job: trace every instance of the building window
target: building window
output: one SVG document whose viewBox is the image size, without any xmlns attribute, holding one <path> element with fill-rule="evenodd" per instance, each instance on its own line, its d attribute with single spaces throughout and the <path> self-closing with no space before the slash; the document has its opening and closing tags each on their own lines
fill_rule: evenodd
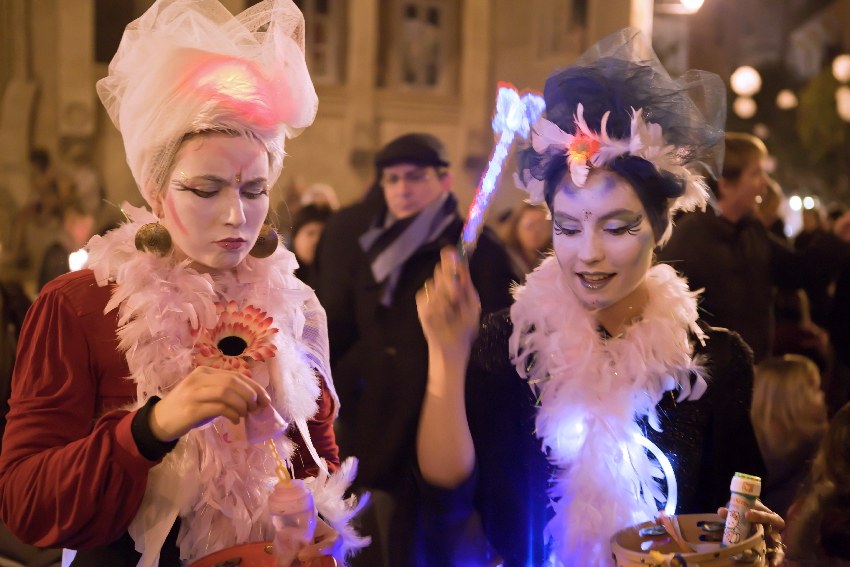
<svg viewBox="0 0 850 567">
<path fill-rule="evenodd" d="M 314 83 L 319 84 L 334 84 L 342 82 L 342 48 L 345 36 L 344 17 L 344 0 L 293 0 L 304 15 L 306 27 L 306 57 L 307 65 Z"/>
<path fill-rule="evenodd" d="M 382 26 L 381 55 L 379 85 L 394 88 L 445 93 L 456 83 L 454 76 L 458 59 L 457 47 L 458 27 L 458 2 L 450 0 L 384 0 L 381 4 Z"/>
</svg>

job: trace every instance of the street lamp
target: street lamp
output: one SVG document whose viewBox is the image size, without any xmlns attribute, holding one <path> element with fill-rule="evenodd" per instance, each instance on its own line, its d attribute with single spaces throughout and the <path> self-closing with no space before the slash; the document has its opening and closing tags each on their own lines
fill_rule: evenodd
<svg viewBox="0 0 850 567">
<path fill-rule="evenodd" d="M 745 120 L 753 117 L 757 110 L 757 104 L 750 96 L 738 96 L 733 103 L 733 109 L 736 115 Z"/>
<path fill-rule="evenodd" d="M 850 79 L 850 55 L 846 54 L 838 55 L 833 61 L 832 68 L 833 75 L 840 83 L 847 83 Z"/>
<path fill-rule="evenodd" d="M 704 2 L 704 0 L 680 0 L 681 3 L 685 8 L 688 12 L 693 13 L 697 12 Z"/>
<path fill-rule="evenodd" d="M 798 100 L 794 92 L 789 89 L 782 89 L 777 95 L 776 103 L 779 108 L 783 110 L 789 110 L 795 108 L 798 104 Z"/>
<path fill-rule="evenodd" d="M 762 82 L 760 75 L 757 70 L 750 66 L 740 66 L 732 74 L 730 79 L 731 87 L 735 93 L 743 97 L 750 97 L 759 92 Z"/>
</svg>

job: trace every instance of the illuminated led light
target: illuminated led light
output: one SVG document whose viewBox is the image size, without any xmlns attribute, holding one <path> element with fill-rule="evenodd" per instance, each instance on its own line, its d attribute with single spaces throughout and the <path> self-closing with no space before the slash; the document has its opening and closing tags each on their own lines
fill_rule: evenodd
<svg viewBox="0 0 850 567">
<path fill-rule="evenodd" d="M 733 91 L 740 96 L 745 97 L 750 97 L 755 94 L 761 89 L 762 83 L 761 77 L 757 70 L 749 66 L 741 66 L 732 73 L 730 80 L 731 86 Z"/>
<path fill-rule="evenodd" d="M 779 108 L 783 110 L 789 110 L 795 108 L 798 104 L 798 100 L 794 92 L 789 89 L 785 89 L 780 91 L 777 95 L 776 103 Z"/>
<path fill-rule="evenodd" d="M 753 117 L 757 110 L 757 105 L 753 98 L 741 96 L 736 98 L 733 104 L 733 110 L 741 119 L 748 119 Z"/>
<path fill-rule="evenodd" d="M 667 483 L 667 501 L 665 505 L 664 512 L 669 516 L 675 515 L 677 504 L 677 483 L 675 473 L 669 460 L 659 448 L 651 441 L 639 434 L 635 434 L 635 440 L 649 451 L 658 461 L 661 466 L 663 472 Z"/>
<path fill-rule="evenodd" d="M 847 83 L 850 79 L 850 55 L 846 54 L 838 55 L 833 61 L 832 66 L 832 71 L 835 78 L 842 83 Z"/>
<path fill-rule="evenodd" d="M 789 200 L 789 205 L 792 210 L 797 211 L 801 210 L 802 206 L 802 201 L 799 196 L 793 195 Z"/>
<path fill-rule="evenodd" d="M 697 12 L 704 2 L 704 0 L 680 0 L 681 3 L 689 12 L 693 13 Z"/>
<path fill-rule="evenodd" d="M 83 249 L 69 254 L 69 265 L 71 271 L 77 271 L 82 268 L 86 261 L 88 256 L 87 252 Z"/>
<path fill-rule="evenodd" d="M 850 86 L 842 86 L 837 89 L 836 94 L 837 111 L 841 119 L 847 122 L 850 122 Z"/>
<path fill-rule="evenodd" d="M 477 192 L 470 207 L 468 217 L 462 233 L 461 253 L 465 255 L 472 249 L 485 212 L 511 145 L 517 133 L 526 140 L 530 132 L 530 128 L 540 117 L 545 109 L 545 102 L 541 96 L 531 93 L 527 93 L 521 97 L 512 85 L 500 82 L 498 91 L 496 113 L 492 122 L 493 133 L 499 134 L 499 139 Z"/>
<path fill-rule="evenodd" d="M 810 210 L 814 208 L 815 204 L 815 202 L 813 198 L 809 196 L 808 196 L 803 199 L 803 207 L 808 210 Z"/>
</svg>

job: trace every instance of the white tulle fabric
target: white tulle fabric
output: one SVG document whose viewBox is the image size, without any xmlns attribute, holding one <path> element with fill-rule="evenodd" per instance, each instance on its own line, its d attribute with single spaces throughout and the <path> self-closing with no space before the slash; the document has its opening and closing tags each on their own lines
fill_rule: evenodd
<svg viewBox="0 0 850 567">
<path fill-rule="evenodd" d="M 131 376 L 137 386 L 137 401 L 131 409 L 142 406 L 151 395 L 163 395 L 193 370 L 193 329 L 213 327 L 217 321 L 215 302 L 236 301 L 239 306 L 251 305 L 271 315 L 279 332 L 272 335 L 277 353 L 263 363 L 251 361 L 252 376 L 268 390 L 274 407 L 286 420 L 295 422 L 318 463 L 318 456 L 310 443 L 306 422 L 316 411 L 323 378 L 338 409 L 338 399 L 328 370 L 325 314 L 312 291 L 291 274 L 297 264 L 293 254 L 281 246 L 269 259 L 246 258 L 233 273 L 214 278 L 191 269 L 187 262 L 176 262 L 171 255 L 162 258 L 135 250 L 134 235 L 141 225 L 156 220 L 150 212 L 124 204 L 123 209 L 133 221 L 103 236 L 91 239 L 87 267 L 92 269 L 99 285 L 117 284 L 105 312 L 119 309 L 119 348 L 125 352 Z M 276 480 L 274 459 L 266 445 L 251 445 L 224 435 L 232 425 L 220 417 L 203 428 L 198 428 L 181 437 L 175 448 L 149 474 L 148 483 L 141 507 L 129 530 L 142 556 L 139 566 L 158 566 L 159 551 L 178 514 L 182 520 L 178 542 L 182 559 L 191 561 L 218 550 L 242 543 L 274 539 L 267 502 Z M 318 509 L 344 537 L 348 551 L 366 545 L 347 524 L 357 509 L 355 500 L 343 501 L 343 493 L 355 475 L 356 463 L 352 460 L 330 477 L 322 460 L 320 477 L 310 482 Z M 285 434 L 273 440 L 282 458 L 291 459 L 295 446 Z"/>
<path fill-rule="evenodd" d="M 304 54 L 304 22 L 302 14 L 291 0 L 264 0 L 235 17 L 216 0 L 158 0 L 144 15 L 127 26 L 117 53 L 109 65 L 109 75 L 97 83 L 97 91 L 113 122 L 122 134 L 128 163 L 135 180 L 148 203 L 152 204 L 163 184 L 176 151 L 185 135 L 208 130 L 222 130 L 256 136 L 269 150 L 272 184 L 281 173 L 285 137 L 292 137 L 311 124 L 316 114 L 318 100 L 306 66 Z"/>
<path fill-rule="evenodd" d="M 514 327 L 509 346 L 518 371 L 540 397 L 535 429 L 551 462 L 558 468 L 550 493 L 555 514 L 546 529 L 553 541 L 555 565 L 610 566 L 610 538 L 617 530 L 655 517 L 659 508 L 655 503 L 667 500 L 655 480 L 663 475 L 637 440 L 642 433 L 636 420 L 646 416 L 652 428 L 660 429 L 655 407 L 665 392 L 680 388 L 679 401 L 698 399 L 705 391 L 704 369 L 693 357 L 692 335 L 703 341 L 704 334 L 697 324 L 697 294 L 689 291 L 686 283 L 668 265 L 653 266 L 647 277 L 650 300 L 641 318 L 617 338 L 602 339 L 594 313 L 583 306 L 569 288 L 555 257 L 550 257 L 528 276 L 527 283 L 516 290 L 511 315 Z M 692 375 L 698 376 L 692 388 Z"/>
</svg>

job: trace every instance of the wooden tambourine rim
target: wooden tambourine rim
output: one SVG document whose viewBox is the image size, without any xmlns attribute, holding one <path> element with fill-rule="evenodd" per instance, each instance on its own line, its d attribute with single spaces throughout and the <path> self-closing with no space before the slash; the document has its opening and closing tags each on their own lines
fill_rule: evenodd
<svg viewBox="0 0 850 567">
<path fill-rule="evenodd" d="M 724 567 L 728 566 L 743 567 L 747 565 L 759 567 L 767 565 L 765 557 L 766 549 L 764 530 L 762 525 L 756 525 L 756 531 L 751 537 L 735 545 L 707 552 L 681 553 L 682 558 L 686 561 L 688 566 L 696 564 L 700 567 Z M 650 557 L 648 552 L 636 551 L 624 547 L 617 541 L 620 536 L 625 536 L 628 532 L 655 525 L 655 522 L 649 521 L 618 531 L 610 540 L 613 558 L 617 567 L 639 567 L 647 565 L 658 565 Z M 740 554 L 747 550 L 753 550 L 759 554 L 759 559 L 752 563 L 737 563 L 732 561 L 732 557 Z M 723 521 L 717 514 L 693 514 L 686 516 L 698 521 L 721 522 Z"/>
</svg>

